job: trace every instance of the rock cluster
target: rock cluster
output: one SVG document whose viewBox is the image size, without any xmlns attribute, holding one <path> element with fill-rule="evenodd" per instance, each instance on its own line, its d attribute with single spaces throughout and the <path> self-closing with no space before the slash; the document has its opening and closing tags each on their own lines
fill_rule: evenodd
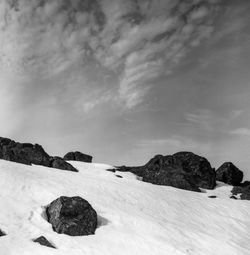
<svg viewBox="0 0 250 255">
<path fill-rule="evenodd" d="M 79 161 L 90 163 L 92 162 L 92 156 L 84 154 L 78 151 L 74 152 L 70 152 L 66 154 L 63 158 L 64 160 L 68 160 Z"/>
<path fill-rule="evenodd" d="M 0 137 L 0 159 L 2 159 L 29 165 L 33 164 L 65 170 L 77 172 L 78 170 L 69 163 L 65 161 L 71 156 L 66 157 L 67 153 L 64 158 L 50 156 L 50 155 L 46 153 L 42 146 L 38 144 L 24 143 L 20 143 L 10 139 Z M 92 157 L 88 155 L 83 154 L 79 152 L 75 152 L 72 157 L 76 160 L 81 160 L 81 162 L 84 158 L 87 162 L 92 161 Z M 69 155 L 73 155 L 70 152 Z"/>
<path fill-rule="evenodd" d="M 54 231 L 60 234 L 66 234 L 72 236 L 76 236 L 89 235 L 94 234 L 97 227 L 97 213 L 87 201 L 80 197 L 68 197 L 62 196 L 52 202 L 47 208 L 46 213 L 48 218 L 48 222 L 50 222 Z"/>
<path fill-rule="evenodd" d="M 200 188 L 211 189 L 215 188 L 216 182 L 216 177 L 215 170 L 211 166 L 209 162 L 203 157 L 197 155 L 191 152 L 178 152 L 178 153 L 171 155 L 166 156 L 158 155 L 151 159 L 148 163 L 143 166 L 137 167 L 125 167 L 127 166 L 118 167 L 117 170 L 122 171 L 128 171 L 142 177 L 142 181 L 151 183 L 159 185 L 171 186 L 182 189 L 199 192 Z"/>
</svg>

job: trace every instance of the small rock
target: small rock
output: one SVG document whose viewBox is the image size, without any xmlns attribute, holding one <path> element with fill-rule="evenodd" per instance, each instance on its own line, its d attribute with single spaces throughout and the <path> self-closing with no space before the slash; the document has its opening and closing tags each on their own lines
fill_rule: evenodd
<svg viewBox="0 0 250 255">
<path fill-rule="evenodd" d="M 120 175 L 114 175 L 119 178 L 124 178 Z"/>
<path fill-rule="evenodd" d="M 3 236 L 5 236 L 7 234 L 5 233 L 0 229 L 0 237 Z"/>
<path fill-rule="evenodd" d="M 229 197 L 232 199 L 238 200 L 237 199 L 237 197 L 232 195 L 232 196 Z"/>
<path fill-rule="evenodd" d="M 217 196 L 211 195 L 212 196 L 208 196 L 208 198 L 217 198 Z"/>
<path fill-rule="evenodd" d="M 47 208 L 46 212 L 47 214 L 48 220 L 52 225 L 54 231 L 60 234 L 66 234 L 72 236 L 78 236 L 89 235 L 94 234 L 97 227 L 97 213 L 87 201 L 80 197 L 70 197 L 62 196 L 52 202 Z"/>
<path fill-rule="evenodd" d="M 41 244 L 39 245 L 45 246 L 56 249 L 56 247 L 49 242 L 44 236 L 41 236 L 36 239 L 32 241 L 37 243 Z"/>
<path fill-rule="evenodd" d="M 79 171 L 70 164 L 61 158 L 59 157 L 52 157 L 51 160 L 51 167 L 63 170 L 71 171 L 76 172 L 77 172 Z"/>
</svg>

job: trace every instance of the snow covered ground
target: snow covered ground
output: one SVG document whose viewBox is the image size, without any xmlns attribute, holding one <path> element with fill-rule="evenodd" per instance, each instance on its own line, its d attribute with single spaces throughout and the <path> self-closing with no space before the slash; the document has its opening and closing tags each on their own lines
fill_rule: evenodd
<svg viewBox="0 0 250 255">
<path fill-rule="evenodd" d="M 118 173 L 125 178 L 117 178 L 115 173 L 104 171 L 111 166 L 100 164 L 92 164 L 77 162 L 69 162 L 79 169 L 79 173 L 70 172 L 39 166 L 28 166 L 1 160 L 0 161 L 0 228 L 8 234 L 0 239 L 0 255 L 48 255 L 52 254 L 63 255 L 172 255 L 188 254 L 207 255 L 233 255 L 250 254 L 250 201 L 244 201 L 229 199 L 231 187 L 221 184 L 213 191 L 204 191 L 204 193 L 196 193 L 163 186 L 158 186 L 138 181 L 132 173 Z M 99 226 L 94 236 L 72 237 L 54 232 L 44 216 L 44 206 L 48 205 L 51 201 L 62 195 L 69 196 L 80 196 L 88 200 L 96 210 L 99 216 Z M 45 236 L 57 249 L 47 248 L 31 241 L 41 235 Z M 215 194 L 217 198 L 207 198 Z"/>
</svg>

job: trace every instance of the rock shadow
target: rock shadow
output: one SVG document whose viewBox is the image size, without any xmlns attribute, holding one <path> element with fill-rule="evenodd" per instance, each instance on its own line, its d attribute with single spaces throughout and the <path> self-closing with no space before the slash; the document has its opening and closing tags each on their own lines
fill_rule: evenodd
<svg viewBox="0 0 250 255">
<path fill-rule="evenodd" d="M 108 225 L 110 222 L 108 219 L 99 215 L 97 217 L 97 228 L 101 228 L 100 227 Z"/>
</svg>

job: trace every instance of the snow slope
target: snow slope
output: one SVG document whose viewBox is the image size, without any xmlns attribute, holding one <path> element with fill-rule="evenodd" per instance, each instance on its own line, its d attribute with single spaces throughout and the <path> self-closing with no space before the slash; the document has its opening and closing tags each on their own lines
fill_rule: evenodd
<svg viewBox="0 0 250 255">
<path fill-rule="evenodd" d="M 158 186 L 138 181 L 132 173 L 119 173 L 125 178 L 117 178 L 113 172 L 104 171 L 111 166 L 100 164 L 92 164 L 76 162 L 69 162 L 79 169 L 79 173 L 70 172 L 38 166 L 28 166 L 0 160 L 0 228 L 8 234 L 0 239 L 0 255 L 48 255 L 52 254 L 63 255 L 169 255 L 191 254 L 204 255 L 233 255 L 250 254 L 250 201 L 242 201 L 229 199 L 231 187 L 221 184 L 213 191 L 201 193 L 196 193 L 163 186 Z M 61 195 L 72 196 L 80 196 L 88 200 L 96 210 L 99 216 L 99 226 L 94 236 L 72 237 L 54 232 L 44 216 L 44 207 Z M 56 250 L 42 246 L 31 241 L 42 235 L 44 236 L 59 249 Z M 217 195 L 216 199 L 208 198 L 209 195 Z"/>
</svg>

